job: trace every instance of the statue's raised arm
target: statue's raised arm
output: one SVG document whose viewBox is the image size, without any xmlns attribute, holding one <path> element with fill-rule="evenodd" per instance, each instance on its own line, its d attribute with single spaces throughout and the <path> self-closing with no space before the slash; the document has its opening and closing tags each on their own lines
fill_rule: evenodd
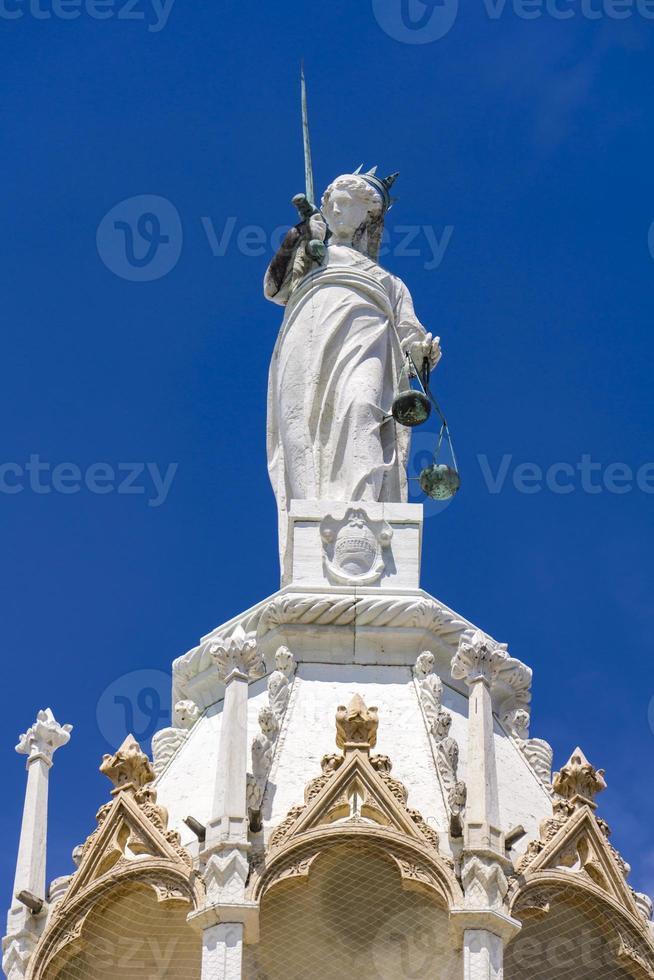
<svg viewBox="0 0 654 980">
<path fill-rule="evenodd" d="M 341 175 L 325 190 L 321 209 L 290 230 L 265 274 L 264 291 L 267 298 L 287 307 L 270 368 L 268 402 L 268 466 L 280 513 L 280 531 L 284 537 L 285 518 L 292 499 L 318 499 L 334 501 L 407 501 L 406 465 L 411 431 L 395 422 L 390 412 L 408 350 L 418 366 L 427 358 L 432 367 L 440 360 L 440 347 L 416 317 L 411 296 L 403 282 L 376 264 L 386 213 L 391 203 L 390 189 L 397 175 L 382 180 L 373 173 Z"/>
</svg>

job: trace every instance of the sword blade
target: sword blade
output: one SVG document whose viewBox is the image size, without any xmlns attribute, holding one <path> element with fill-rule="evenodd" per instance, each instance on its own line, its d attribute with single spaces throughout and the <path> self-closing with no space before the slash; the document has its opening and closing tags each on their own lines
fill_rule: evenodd
<svg viewBox="0 0 654 980">
<path fill-rule="evenodd" d="M 310 136 L 308 116 L 307 95 L 306 82 L 304 68 L 304 64 L 302 61 L 301 70 L 301 92 L 302 114 L 302 121 L 304 152 L 305 176 L 306 197 L 311 205 L 315 205 L 315 201 L 313 171 Z"/>
</svg>

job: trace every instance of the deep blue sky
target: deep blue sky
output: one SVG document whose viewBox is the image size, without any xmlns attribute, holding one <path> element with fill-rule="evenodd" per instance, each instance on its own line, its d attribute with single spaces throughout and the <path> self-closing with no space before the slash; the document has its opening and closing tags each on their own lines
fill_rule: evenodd
<svg viewBox="0 0 654 980">
<path fill-rule="evenodd" d="M 77 18 L 0 17 L 3 354 L 1 462 L 23 466 L 32 454 L 51 465 L 150 462 L 179 465 L 165 503 L 152 508 L 150 481 L 144 494 L 50 493 L 0 493 L 3 569 L 2 643 L 4 692 L 0 752 L 6 803 L 0 814 L 2 890 L 8 901 L 24 790 L 23 760 L 12 752 L 17 737 L 45 705 L 76 728 L 70 745 L 58 753 L 51 780 L 50 875 L 68 872 L 70 850 L 94 829 L 94 813 L 111 788 L 96 767 L 124 730 L 125 711 L 114 696 L 136 699 L 142 687 L 166 688 L 163 672 L 204 633 L 277 588 L 275 509 L 265 466 L 266 371 L 281 313 L 261 297 L 261 280 L 269 254 L 248 255 L 236 237 L 249 224 L 271 231 L 295 217 L 288 200 L 303 187 L 297 84 L 299 58 L 307 58 L 317 185 L 363 161 L 401 172 L 385 263 L 409 284 L 422 322 L 441 336 L 446 353 L 435 380 L 455 436 L 464 487 L 450 507 L 425 522 L 423 587 L 500 639 L 535 669 L 533 733 L 551 740 L 560 766 L 578 743 L 607 774 L 608 790 L 599 803 L 640 889 L 654 889 L 654 736 L 647 717 L 652 695 L 652 492 L 588 493 L 578 472 L 569 494 L 517 492 L 513 469 L 522 463 L 578 465 L 584 454 L 602 466 L 595 483 L 615 461 L 636 469 L 654 459 L 652 385 L 654 267 L 647 236 L 653 218 L 653 20 L 582 16 L 521 19 L 508 1 L 501 17 L 490 17 L 481 0 L 466 4 L 445 36 L 428 44 L 403 43 L 380 28 L 370 0 L 252 4 L 177 0 L 163 29 L 150 32 L 144 20 Z M 96 243 L 97 227 L 110 208 L 138 194 L 163 196 L 178 210 L 184 237 L 173 229 L 169 249 L 182 248 L 175 268 L 152 282 L 126 281 L 103 264 Z M 415 238 L 419 255 L 401 255 L 402 225 L 454 230 L 437 269 L 424 231 Z M 478 454 L 494 473 L 506 453 L 511 465 L 501 493 L 489 493 Z M 400 34 L 399 0 L 376 4 Z M 214 256 L 205 227 L 234 234 Z M 137 709 L 135 722 L 147 736 L 147 719 Z M 109 265 L 112 243 L 99 235 Z M 3 469 L 8 484 L 19 471 Z"/>
</svg>

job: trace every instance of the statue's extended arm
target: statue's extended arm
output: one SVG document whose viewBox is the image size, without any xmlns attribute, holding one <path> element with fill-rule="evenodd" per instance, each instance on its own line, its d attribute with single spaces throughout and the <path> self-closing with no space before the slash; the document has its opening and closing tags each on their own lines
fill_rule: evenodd
<svg viewBox="0 0 654 980">
<path fill-rule="evenodd" d="M 285 237 L 279 250 L 271 261 L 264 278 L 264 294 L 266 298 L 280 305 L 285 305 L 298 282 L 324 257 L 324 242 L 327 231 L 326 223 L 320 213 L 316 212 L 289 230 Z"/>
<path fill-rule="evenodd" d="M 425 328 L 416 316 L 411 295 L 405 284 L 396 277 L 395 284 L 397 290 L 395 300 L 396 328 L 403 352 L 410 353 L 416 365 L 420 368 L 425 358 L 429 359 L 430 367 L 434 368 L 441 359 L 440 337 L 434 337 Z"/>
</svg>

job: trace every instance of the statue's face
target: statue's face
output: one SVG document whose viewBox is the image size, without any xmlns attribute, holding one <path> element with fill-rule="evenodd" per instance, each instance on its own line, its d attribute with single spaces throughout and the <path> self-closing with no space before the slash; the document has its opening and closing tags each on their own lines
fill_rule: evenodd
<svg viewBox="0 0 654 980">
<path fill-rule="evenodd" d="M 370 206 L 369 196 L 366 192 L 366 186 L 364 182 L 360 193 L 341 184 L 336 180 L 324 209 L 324 216 L 335 238 L 343 240 L 347 239 L 351 240 L 356 231 L 368 219 Z"/>
</svg>

